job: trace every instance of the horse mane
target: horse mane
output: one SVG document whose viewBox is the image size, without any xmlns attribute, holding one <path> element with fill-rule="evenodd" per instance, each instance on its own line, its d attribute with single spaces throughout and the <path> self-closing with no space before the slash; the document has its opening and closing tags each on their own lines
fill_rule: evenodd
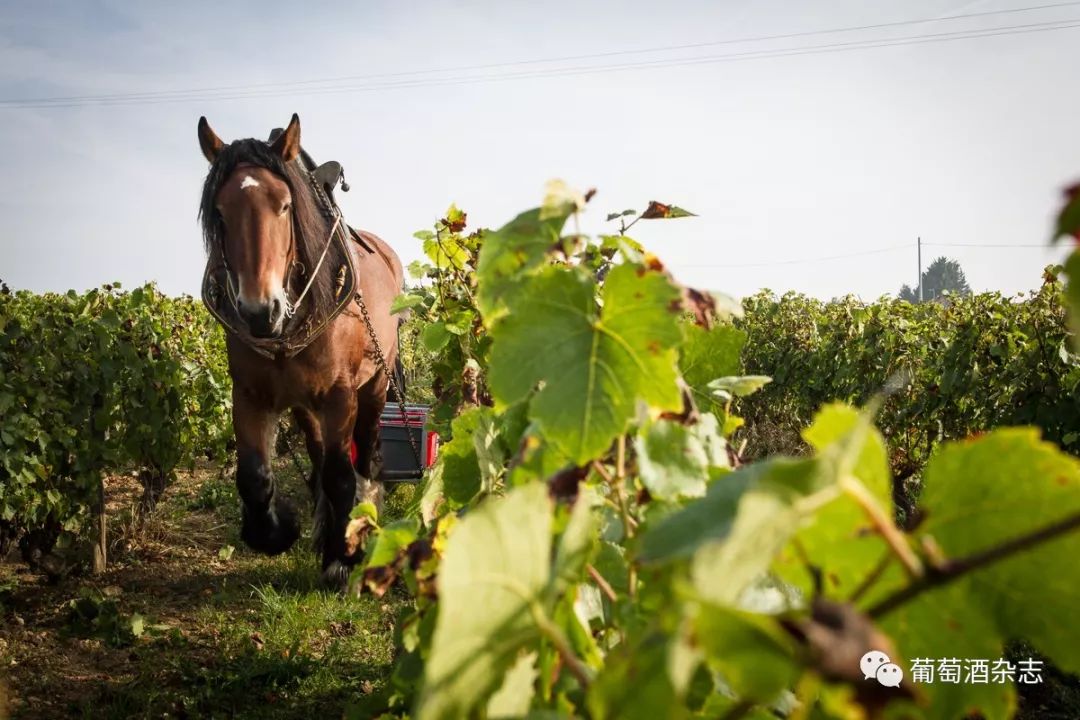
<svg viewBox="0 0 1080 720">
<path fill-rule="evenodd" d="M 211 166 L 203 187 L 199 211 L 206 251 L 211 256 L 221 251 L 224 234 L 224 225 L 216 206 L 215 199 L 222 185 L 242 162 L 265 168 L 284 179 L 290 190 L 298 257 L 307 274 L 313 271 L 326 245 L 331 226 L 323 213 L 307 178 L 303 157 L 287 163 L 264 141 L 253 138 L 235 140 L 222 149 Z M 316 276 L 308 292 L 310 307 L 323 309 L 332 307 L 335 301 L 334 274 L 327 269 L 328 261 Z M 307 276 L 295 271 L 292 276 L 291 296 L 294 300 L 307 281 Z"/>
</svg>

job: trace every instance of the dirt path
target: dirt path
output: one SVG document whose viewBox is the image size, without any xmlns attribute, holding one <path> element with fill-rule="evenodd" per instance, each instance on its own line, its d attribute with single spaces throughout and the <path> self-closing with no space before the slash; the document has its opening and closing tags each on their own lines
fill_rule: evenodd
<svg viewBox="0 0 1080 720">
<path fill-rule="evenodd" d="M 261 717 L 340 716 L 351 703 L 362 703 L 386 684 L 392 658 L 394 620 L 403 602 L 402 598 L 346 598 L 324 592 L 318 585 L 317 563 L 305 538 L 288 554 L 272 559 L 249 553 L 238 539 L 238 503 L 232 483 L 215 467 L 184 475 L 167 492 L 153 518 L 139 526 L 131 520 L 138 488 L 128 477 L 108 480 L 111 555 L 109 571 L 100 576 L 70 577 L 55 585 L 24 568 L 15 556 L 0 564 L 0 718 L 6 702 L 12 718 Z M 289 479 L 285 489 L 307 507 L 297 480 Z"/>
</svg>

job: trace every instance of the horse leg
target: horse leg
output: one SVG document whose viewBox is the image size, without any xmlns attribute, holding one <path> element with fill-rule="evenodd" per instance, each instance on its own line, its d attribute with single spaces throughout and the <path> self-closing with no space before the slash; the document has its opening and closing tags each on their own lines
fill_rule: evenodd
<svg viewBox="0 0 1080 720">
<path fill-rule="evenodd" d="M 360 485 L 358 489 L 358 501 L 366 501 L 374 503 L 381 515 L 385 485 L 379 480 L 382 470 L 382 460 L 380 442 L 380 421 L 382 412 L 385 406 L 388 381 L 383 373 L 378 373 L 359 388 L 357 394 L 358 412 L 353 434 L 358 453 L 357 470 L 360 476 Z"/>
<path fill-rule="evenodd" d="M 347 584 L 350 565 L 356 562 L 356 557 L 347 557 L 345 535 L 350 513 L 355 503 L 357 481 L 356 474 L 350 458 L 350 441 L 357 411 L 355 392 L 347 386 L 335 386 L 328 394 L 323 408 L 321 425 L 323 430 L 324 452 L 321 476 L 323 495 L 327 506 L 326 515 L 326 528 L 323 534 L 322 553 L 323 579 L 329 586 L 344 590 Z"/>
<path fill-rule="evenodd" d="M 271 448 L 276 428 L 276 415 L 269 408 L 261 407 L 236 389 L 234 393 L 233 419 L 237 442 L 237 465 L 236 482 L 239 495 L 243 503 L 241 537 L 248 546 L 257 551 L 272 555 L 287 551 L 300 535 L 295 509 L 285 498 L 278 494 L 270 466 Z"/>
<path fill-rule="evenodd" d="M 307 453 L 311 462 L 311 471 L 307 479 L 307 483 L 314 507 L 314 519 L 312 533 L 312 546 L 318 552 L 322 547 L 328 519 L 329 509 L 322 487 L 321 473 L 325 455 L 321 428 L 315 414 L 303 408 L 293 408 L 293 417 L 304 434 Z"/>
</svg>

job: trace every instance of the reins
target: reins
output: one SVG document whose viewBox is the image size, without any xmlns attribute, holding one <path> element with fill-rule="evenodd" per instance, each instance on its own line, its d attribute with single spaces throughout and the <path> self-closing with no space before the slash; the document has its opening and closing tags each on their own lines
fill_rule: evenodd
<svg viewBox="0 0 1080 720">
<path fill-rule="evenodd" d="M 324 248 L 313 270 L 309 275 L 308 280 L 296 301 L 286 305 L 285 314 L 286 318 L 292 318 L 296 313 L 311 287 L 323 264 L 336 233 L 340 225 L 341 217 L 340 211 L 335 208 L 335 219 L 327 238 Z"/>
</svg>

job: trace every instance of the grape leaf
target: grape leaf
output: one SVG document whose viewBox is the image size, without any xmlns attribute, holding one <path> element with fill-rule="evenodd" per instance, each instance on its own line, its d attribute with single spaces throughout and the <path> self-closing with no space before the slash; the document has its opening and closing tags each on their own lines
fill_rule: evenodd
<svg viewBox="0 0 1080 720">
<path fill-rule="evenodd" d="M 703 414 L 697 424 L 689 426 L 677 422 L 662 420 L 650 424 L 635 440 L 640 479 L 653 497 L 668 501 L 704 495 L 710 468 L 728 466 L 724 440 L 719 434 L 716 418 L 711 414 Z"/>
<path fill-rule="evenodd" d="M 498 230 L 484 235 L 477 263 L 477 305 L 489 327 L 503 309 L 507 301 L 517 288 L 522 276 L 534 271 L 542 266 L 559 241 L 561 230 L 570 212 L 570 207 L 564 207 L 561 213 L 542 218 L 539 208 L 522 213 Z"/>
<path fill-rule="evenodd" d="M 530 415 L 539 425 L 545 438 L 559 446 L 575 463 L 582 464 L 603 453 L 633 417 L 639 398 L 660 409 L 679 410 L 682 404 L 675 373 L 675 351 L 681 340 L 681 328 L 676 321 L 679 294 L 663 273 L 629 265 L 620 265 L 610 272 L 602 291 L 603 311 L 596 310 L 595 283 L 580 270 L 551 267 L 525 282 L 513 300 L 510 311 L 492 330 L 493 342 L 489 378 L 493 397 L 504 406 L 520 400 L 543 382 L 530 404 Z"/>
<path fill-rule="evenodd" d="M 641 548 L 639 559 L 645 562 L 659 562 L 688 557 L 704 543 L 725 538 L 731 529 L 740 498 L 764 467 L 761 463 L 743 468 L 719 478 L 708 487 L 705 497 L 649 526 L 641 539 Z"/>
<path fill-rule="evenodd" d="M 978 570 L 944 586 L 928 591 L 882 617 L 880 626 L 891 635 L 907 658 L 984 658 L 993 661 L 1002 656 L 1005 641 L 1016 637 L 1028 640 L 1064 671 L 1080 672 L 1080 629 L 1070 620 L 1080 602 L 1076 557 L 1080 556 L 1080 537 L 1074 532 Z M 942 445 L 926 467 L 922 505 L 926 519 L 917 534 L 933 540 L 947 558 L 954 559 L 986 550 L 1080 512 L 1080 461 L 1039 440 L 1034 428 L 1000 429 L 979 438 Z M 978 707 L 987 718 L 1005 718 L 1011 713 L 1015 698 L 1012 685 L 935 683 L 922 686 L 931 701 L 930 718 L 959 717 Z M 908 581 L 895 570 L 875 590 L 871 603 Z M 1029 600 L 1026 593 L 1037 587 L 1037 600 Z"/>
<path fill-rule="evenodd" d="M 706 604 L 698 608 L 694 622 L 696 636 L 700 642 L 709 665 L 720 672 L 729 686 L 740 698 L 762 702 L 771 701 L 798 676 L 798 668 L 790 640 L 779 633 L 775 625 L 763 617 L 721 606 Z"/>
<path fill-rule="evenodd" d="M 679 698 L 668 671 L 668 641 L 662 634 L 652 634 L 631 648 L 622 643 L 609 654 L 603 669 L 589 688 L 587 702 L 591 717 L 597 720 L 652 720 L 685 718 L 689 715 Z"/>
<path fill-rule="evenodd" d="M 402 293 L 397 296 L 393 302 L 390 309 L 390 314 L 396 314 L 409 309 L 422 305 L 424 302 L 424 298 L 418 295 L 406 293 Z"/>
<path fill-rule="evenodd" d="M 405 548 L 416 539 L 419 528 L 416 519 L 402 519 L 390 523 L 377 531 L 365 557 L 364 567 L 372 567 L 390 564 L 396 560 L 399 552 Z"/>
<path fill-rule="evenodd" d="M 769 376 L 751 375 L 749 376 L 727 376 L 714 379 L 708 383 L 708 389 L 717 397 L 725 401 L 729 400 L 733 397 L 744 397 L 752 394 L 773 380 Z"/>
<path fill-rule="evenodd" d="M 1064 189 L 1065 203 L 1060 211 L 1056 221 L 1054 241 L 1063 236 L 1070 236 L 1080 241 L 1080 184 Z"/>
<path fill-rule="evenodd" d="M 450 535 L 439 573 L 439 596 L 438 617 L 416 712 L 418 720 L 455 719 L 467 716 L 497 688 L 520 650 L 539 636 L 530 608 L 542 601 L 550 579 L 552 507 L 543 483 L 535 483 L 513 490 L 506 497 L 489 500 L 465 516 Z"/>
<path fill-rule="evenodd" d="M 506 674 L 500 687 L 488 701 L 486 717 L 490 720 L 506 720 L 512 718 L 521 718 L 527 716 L 535 691 L 535 682 L 538 676 L 536 667 L 537 653 L 532 652 L 521 655 Z"/>
<path fill-rule="evenodd" d="M 469 259 L 469 253 L 452 234 L 441 232 L 423 240 L 423 250 L 436 267 L 442 270 L 447 269 L 455 269 L 460 270 L 465 267 Z"/>
<path fill-rule="evenodd" d="M 856 476 L 867 454 L 866 447 L 872 435 L 868 412 L 856 413 L 841 409 L 823 414 L 812 437 L 834 439 L 813 458 L 798 461 L 777 459 L 753 466 L 758 474 L 739 498 L 738 510 L 728 535 L 721 542 L 714 541 L 698 549 L 691 565 L 694 584 L 703 599 L 719 604 L 736 604 L 743 590 L 771 565 L 791 539 L 806 528 L 820 524 L 819 513 L 844 495 L 859 491 L 873 503 L 875 499 Z"/>
<path fill-rule="evenodd" d="M 814 584 L 807 568 L 807 561 L 825 571 L 822 579 L 826 593 L 846 598 L 872 570 L 875 564 L 889 553 L 888 547 L 878 533 L 872 531 L 872 526 L 865 512 L 849 494 L 843 494 L 817 511 L 812 523 L 802 529 L 795 535 L 798 551 L 794 543 L 787 545 L 772 568 L 784 579 L 808 592 Z M 878 431 L 870 429 L 852 467 L 852 474 L 862 483 L 883 509 L 891 508 L 891 482 L 885 442 Z M 826 453 L 843 441 L 859 424 L 859 413 L 853 408 L 840 404 L 824 406 L 803 434 L 805 441 L 819 453 Z"/>
<path fill-rule="evenodd" d="M 555 581 L 552 586 L 553 592 L 558 595 L 564 594 L 568 586 L 579 581 L 597 546 L 599 521 L 594 509 L 600 501 L 593 492 L 582 491 L 570 512 L 570 516 L 559 540 L 554 561 L 553 574 Z"/>
<path fill-rule="evenodd" d="M 492 411 L 485 407 L 477 407 L 467 410 L 453 420 L 451 425 L 452 439 L 440 448 L 441 479 L 443 493 L 453 508 L 464 506 L 483 490 L 491 491 L 496 473 L 502 468 L 501 458 L 492 433 Z"/>
<path fill-rule="evenodd" d="M 742 370 L 740 355 L 746 340 L 746 333 L 731 325 L 718 325 L 708 330 L 697 325 L 689 325 L 681 352 L 680 366 L 684 379 L 692 390 L 696 401 L 701 408 L 719 415 L 724 412 L 724 404 L 716 399 L 707 386 L 709 382 L 719 377 L 738 375 Z"/>
<path fill-rule="evenodd" d="M 696 216 L 695 214 L 677 206 L 664 204 L 654 200 L 650 202 L 647 208 L 641 215 L 641 219 L 670 219 Z"/>
</svg>

